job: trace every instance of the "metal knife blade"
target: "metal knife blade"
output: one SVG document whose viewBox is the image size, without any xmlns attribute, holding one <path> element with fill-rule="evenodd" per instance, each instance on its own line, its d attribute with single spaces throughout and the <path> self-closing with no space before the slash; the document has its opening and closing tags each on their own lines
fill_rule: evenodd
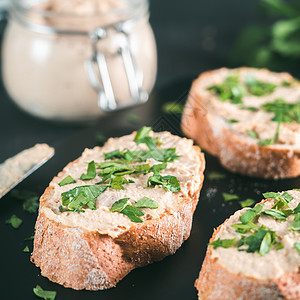
<svg viewBox="0 0 300 300">
<path fill-rule="evenodd" d="M 55 154 L 55 149 L 46 144 L 37 144 L 29 149 L 24 150 L 12 157 L 7 159 L 0 166 L 0 198 L 1 198 L 17 185 L 41 166 L 45 163 Z"/>
</svg>

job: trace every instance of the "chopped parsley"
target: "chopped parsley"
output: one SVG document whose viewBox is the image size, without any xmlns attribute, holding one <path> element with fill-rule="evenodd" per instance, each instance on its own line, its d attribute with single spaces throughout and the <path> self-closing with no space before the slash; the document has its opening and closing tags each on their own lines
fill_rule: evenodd
<svg viewBox="0 0 300 300">
<path fill-rule="evenodd" d="M 274 192 L 263 193 L 264 198 L 269 199 L 267 198 L 272 198 L 276 200 L 278 200 L 272 208 L 279 209 L 285 206 L 289 207 L 289 202 L 294 199 L 294 198 L 285 191 L 283 194 Z"/>
<path fill-rule="evenodd" d="M 181 104 L 176 102 L 168 102 L 164 104 L 162 108 L 163 112 L 167 114 L 181 114 L 183 113 L 184 105 Z"/>
<path fill-rule="evenodd" d="M 239 202 L 242 208 L 247 207 L 248 207 L 252 206 L 255 202 L 256 201 L 250 198 L 249 198 L 245 200 L 243 200 Z"/>
<path fill-rule="evenodd" d="M 227 121 L 230 123 L 239 123 L 239 121 L 235 119 L 228 119 Z"/>
<path fill-rule="evenodd" d="M 128 179 L 128 180 L 121 176 L 112 176 L 110 180 L 109 187 L 120 190 L 124 190 L 123 184 L 132 183 L 134 183 L 134 181 L 130 179 Z"/>
<path fill-rule="evenodd" d="M 130 198 L 123 198 L 119 200 L 114 203 L 113 204 L 110 210 L 110 212 L 117 212 L 121 213 L 125 215 L 133 222 L 138 223 L 142 223 L 143 221 L 140 217 L 144 215 L 144 213 L 138 208 L 144 208 L 157 209 L 159 204 L 155 201 L 147 197 L 144 197 L 139 200 L 135 202 L 131 205 L 127 204 Z"/>
<path fill-rule="evenodd" d="M 250 222 L 246 224 L 240 223 L 234 224 L 230 226 L 236 228 L 236 232 L 243 233 L 244 233 L 251 230 L 255 230 L 259 228 L 259 226 L 251 222 Z"/>
<path fill-rule="evenodd" d="M 300 243 L 295 242 L 294 245 L 295 248 L 298 252 L 300 255 Z"/>
<path fill-rule="evenodd" d="M 5 221 L 6 224 L 10 224 L 14 229 L 18 229 L 22 224 L 23 223 L 22 219 L 18 218 L 16 215 L 12 215 L 11 218 Z"/>
<path fill-rule="evenodd" d="M 260 81 L 253 76 L 249 74 L 248 74 L 245 79 L 246 85 L 250 93 L 256 96 L 260 96 L 259 97 L 271 94 L 272 93 L 273 93 L 276 88 L 276 85 L 271 83 L 265 82 Z"/>
<path fill-rule="evenodd" d="M 225 202 L 231 201 L 234 200 L 238 200 L 239 198 L 239 196 L 234 194 L 222 193 L 223 198 Z"/>
<path fill-rule="evenodd" d="M 62 186 L 74 183 L 76 183 L 76 180 L 71 177 L 73 176 L 69 175 L 68 176 L 63 179 L 63 180 L 59 182 L 59 186 Z"/>
<path fill-rule="evenodd" d="M 29 247 L 27 245 L 23 250 L 23 252 L 27 253 L 30 252 Z"/>
<path fill-rule="evenodd" d="M 253 138 L 255 139 L 259 139 L 259 137 L 257 133 L 255 131 L 251 130 L 247 130 L 248 135 Z"/>
<path fill-rule="evenodd" d="M 147 185 L 148 187 L 158 185 L 162 185 L 162 186 L 165 190 L 175 192 L 179 192 L 180 190 L 180 184 L 178 180 L 175 176 L 165 175 L 167 176 L 162 176 L 159 172 L 167 167 L 167 163 L 165 162 L 161 164 L 154 165 L 150 168 L 150 172 L 153 172 L 153 175 L 148 178 Z"/>
<path fill-rule="evenodd" d="M 23 190 L 13 189 L 10 194 L 12 197 L 23 201 L 23 209 L 28 212 L 31 213 L 36 213 L 39 207 L 39 196 L 35 193 L 31 191 L 25 190 Z"/>
<path fill-rule="evenodd" d="M 283 221 L 285 221 L 287 217 L 285 213 L 279 210 L 272 208 L 274 209 L 267 209 L 262 212 L 262 213 L 273 217 L 278 220 Z"/>
<path fill-rule="evenodd" d="M 90 180 L 95 178 L 96 176 L 96 166 L 94 161 L 92 161 L 88 163 L 87 173 L 85 174 L 81 174 L 80 179 L 83 180 Z"/>
<path fill-rule="evenodd" d="M 38 284 L 33 290 L 34 294 L 39 297 L 47 300 L 54 300 L 56 296 L 56 291 L 51 291 L 43 290 Z"/>
<path fill-rule="evenodd" d="M 226 175 L 222 173 L 213 171 L 211 172 L 209 172 L 207 176 L 209 180 L 214 180 L 225 179 L 226 177 Z"/>
<path fill-rule="evenodd" d="M 103 193 L 106 190 L 107 186 L 91 185 L 85 185 L 87 186 L 82 186 L 76 187 L 68 191 L 61 194 L 62 196 L 62 205 L 67 207 L 67 211 L 80 212 L 84 212 L 83 207 L 87 205 L 90 209 L 95 210 L 96 208 L 96 203 L 95 201 L 99 195 Z"/>
<path fill-rule="evenodd" d="M 300 231 L 300 213 L 296 213 L 298 214 L 295 214 L 294 219 L 291 225 L 288 229 L 291 230 L 296 231 Z"/>
<path fill-rule="evenodd" d="M 228 239 L 222 239 L 218 238 L 218 239 L 208 244 L 213 246 L 213 249 L 217 249 L 219 247 L 225 248 L 229 248 L 233 246 L 236 243 L 237 239 L 238 238 Z"/>
<path fill-rule="evenodd" d="M 252 208 L 247 210 L 241 217 L 240 215 L 240 221 L 244 224 L 246 224 L 253 221 L 256 216 L 262 211 L 263 207 L 263 205 L 262 204 L 258 204 L 258 205 Z"/>
<path fill-rule="evenodd" d="M 234 104 L 241 104 L 242 102 L 242 98 L 246 93 L 245 87 L 243 85 L 239 80 L 238 75 L 233 75 L 226 77 L 224 81 L 219 85 L 213 85 L 207 88 L 207 90 L 214 92 L 215 94 L 219 96 L 222 101 L 226 101 L 229 100 Z"/>
</svg>

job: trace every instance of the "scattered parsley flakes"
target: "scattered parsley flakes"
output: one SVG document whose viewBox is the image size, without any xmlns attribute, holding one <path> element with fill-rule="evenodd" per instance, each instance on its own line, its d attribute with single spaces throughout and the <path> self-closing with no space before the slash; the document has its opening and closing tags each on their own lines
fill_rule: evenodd
<svg viewBox="0 0 300 300">
<path fill-rule="evenodd" d="M 238 200 L 239 198 L 240 197 L 234 194 L 222 193 L 223 198 L 225 202 L 226 202 L 234 200 Z"/>
<path fill-rule="evenodd" d="M 250 93 L 256 96 L 260 96 L 259 97 L 271 94 L 272 93 L 273 93 L 276 88 L 276 85 L 271 83 L 259 81 L 255 77 L 250 74 L 248 74 L 245 81 L 246 83 L 246 85 Z"/>
<path fill-rule="evenodd" d="M 23 223 L 22 219 L 18 218 L 16 215 L 12 215 L 11 218 L 5 221 L 6 224 L 10 224 L 14 229 L 18 229 L 22 224 Z"/>
<path fill-rule="evenodd" d="M 85 174 L 81 174 L 80 179 L 83 180 L 90 180 L 95 178 L 96 176 L 96 166 L 94 161 L 92 161 L 88 163 L 87 173 Z"/>
<path fill-rule="evenodd" d="M 226 175 L 225 174 L 213 171 L 211 172 L 209 172 L 207 176 L 209 180 L 213 180 L 224 179 L 226 178 Z"/>
<path fill-rule="evenodd" d="M 144 197 L 137 201 L 138 202 L 133 203 L 133 206 L 137 208 L 144 208 L 157 209 L 158 207 L 158 203 L 156 201 L 144 196 Z"/>
<path fill-rule="evenodd" d="M 63 179 L 63 180 L 58 183 L 60 187 L 61 186 L 67 185 L 69 184 L 76 183 L 76 180 L 71 177 L 73 176 L 69 175 L 67 176 Z"/>
<path fill-rule="evenodd" d="M 106 190 L 107 186 L 89 185 L 85 185 L 87 186 L 82 186 L 76 187 L 72 189 L 61 194 L 62 196 L 62 205 L 67 207 L 69 211 L 79 212 L 83 212 L 82 208 L 86 205 L 91 209 L 95 210 L 96 208 L 96 203 L 95 201 L 99 195 L 103 193 Z"/>
<path fill-rule="evenodd" d="M 259 204 L 253 208 L 249 209 L 241 216 L 240 217 L 240 221 L 244 224 L 246 224 L 253 221 L 256 216 L 262 211 L 263 207 L 263 205 L 261 204 Z"/>
<path fill-rule="evenodd" d="M 214 241 L 209 243 L 209 245 L 213 246 L 213 249 L 217 249 L 219 247 L 225 248 L 229 248 L 233 246 L 236 242 L 237 238 L 229 239 L 222 239 L 218 238 L 218 239 Z"/>
<path fill-rule="evenodd" d="M 114 203 L 113 204 L 110 210 L 110 212 L 119 212 L 123 210 L 127 204 L 129 199 L 131 198 L 122 198 L 120 199 Z"/>
<path fill-rule="evenodd" d="M 120 213 L 124 214 L 125 215 L 133 222 L 137 223 L 141 223 L 144 221 L 138 217 L 145 215 L 145 214 L 138 209 L 130 205 L 127 205 Z"/>
<path fill-rule="evenodd" d="M 38 284 L 33 290 L 34 294 L 39 297 L 47 300 L 54 300 L 56 296 L 56 291 L 51 291 L 43 290 Z"/>
<path fill-rule="evenodd" d="M 241 233 L 246 233 L 248 231 L 252 230 L 256 230 L 260 227 L 259 226 L 251 222 L 247 223 L 248 224 L 239 223 L 231 225 L 231 227 L 236 228 L 236 232 Z"/>
<path fill-rule="evenodd" d="M 272 244 L 272 237 L 270 233 L 271 232 L 267 232 L 262 240 L 259 250 L 259 254 L 262 256 L 263 256 L 269 252 L 271 248 Z"/>
<path fill-rule="evenodd" d="M 300 213 L 296 213 L 298 214 L 295 214 L 294 219 L 291 225 L 291 226 L 288 227 L 289 230 L 298 231 L 300 231 Z"/>
<path fill-rule="evenodd" d="M 12 197 L 23 201 L 23 209 L 28 212 L 31 213 L 36 213 L 39 207 L 39 196 L 35 193 L 31 191 L 26 190 L 22 190 L 14 189 L 10 192 L 10 194 Z"/>
<path fill-rule="evenodd" d="M 262 212 L 262 213 L 273 217 L 278 220 L 283 221 L 285 221 L 287 216 L 286 217 L 285 213 L 279 210 L 272 208 L 274 209 L 267 209 Z"/>
<path fill-rule="evenodd" d="M 265 199 L 272 198 L 276 200 L 278 200 L 272 208 L 279 209 L 285 206 L 289 207 L 288 203 L 294 199 L 290 194 L 289 194 L 285 191 L 283 194 L 274 192 L 263 193 L 263 195 Z"/>
<path fill-rule="evenodd" d="M 242 208 L 249 207 L 251 207 L 255 202 L 256 201 L 250 198 L 247 199 L 239 202 Z"/>
<path fill-rule="evenodd" d="M 168 102 L 164 104 L 162 108 L 163 112 L 167 114 L 181 114 L 183 113 L 184 105 L 180 104 L 176 102 Z"/>
<path fill-rule="evenodd" d="M 257 133 L 255 131 L 251 130 L 247 130 L 248 135 L 253 138 L 255 139 L 259 139 L 259 137 Z"/>
<path fill-rule="evenodd" d="M 128 123 L 129 122 L 133 124 L 139 124 L 141 120 L 140 116 L 139 116 L 135 114 L 132 113 L 128 115 L 127 116 Z"/>
<path fill-rule="evenodd" d="M 298 252 L 300 255 L 300 243 L 295 242 L 294 245 L 295 248 Z"/>
<path fill-rule="evenodd" d="M 34 239 L 34 235 L 33 235 L 29 237 L 24 239 L 24 241 L 30 241 Z"/>
<path fill-rule="evenodd" d="M 27 245 L 23 250 L 23 252 L 27 253 L 30 252 L 29 247 Z"/>
<path fill-rule="evenodd" d="M 226 120 L 230 123 L 239 123 L 239 121 L 235 119 L 228 119 Z"/>
</svg>

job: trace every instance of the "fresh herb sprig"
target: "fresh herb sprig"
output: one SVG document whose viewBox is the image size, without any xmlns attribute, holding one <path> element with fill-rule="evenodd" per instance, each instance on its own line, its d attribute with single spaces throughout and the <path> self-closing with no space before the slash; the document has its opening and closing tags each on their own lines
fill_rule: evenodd
<svg viewBox="0 0 300 300">
<path fill-rule="evenodd" d="M 123 198 L 119 200 L 114 203 L 113 204 L 110 210 L 110 212 L 117 212 L 121 213 L 125 215 L 133 222 L 138 223 L 142 223 L 143 221 L 140 217 L 144 215 L 144 213 L 139 209 L 143 208 L 156 209 L 158 208 L 158 204 L 156 201 L 151 199 L 147 197 L 144 197 L 139 200 L 135 202 L 131 205 L 127 204 L 130 199 L 131 198 Z"/>
</svg>

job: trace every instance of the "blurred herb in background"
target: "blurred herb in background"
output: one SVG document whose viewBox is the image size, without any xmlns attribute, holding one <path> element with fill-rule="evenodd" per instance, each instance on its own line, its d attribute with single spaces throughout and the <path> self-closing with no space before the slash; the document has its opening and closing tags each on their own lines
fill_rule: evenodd
<svg viewBox="0 0 300 300">
<path fill-rule="evenodd" d="M 257 67 L 266 67 L 275 70 L 295 70 L 299 75 L 300 51 L 300 0 L 261 0 L 259 5 L 266 18 L 268 25 L 264 24 L 257 24 L 248 26 L 243 28 L 235 44 L 230 56 L 231 63 L 235 65 L 243 65 Z"/>
</svg>

